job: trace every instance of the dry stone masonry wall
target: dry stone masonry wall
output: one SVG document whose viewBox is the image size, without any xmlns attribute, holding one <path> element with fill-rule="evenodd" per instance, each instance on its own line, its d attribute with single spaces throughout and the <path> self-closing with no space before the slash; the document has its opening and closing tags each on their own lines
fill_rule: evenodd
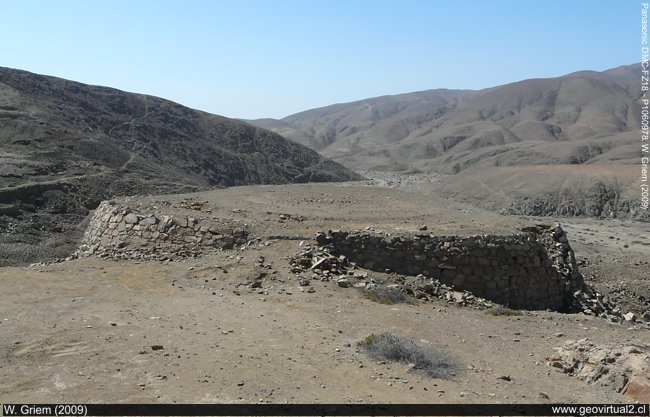
<svg viewBox="0 0 650 417">
<path fill-rule="evenodd" d="M 121 259 L 148 259 L 169 260 L 199 256 L 205 249 L 218 248 L 227 249 L 247 243 L 249 232 L 236 222 L 226 220 L 202 219 L 176 214 L 151 214 L 139 213 L 127 206 L 120 205 L 113 201 L 104 201 L 99 206 L 91 219 L 77 254 L 79 256 L 93 255 Z"/>
<path fill-rule="evenodd" d="M 577 311 L 600 316 L 619 322 L 626 320 L 603 296 L 585 284 L 578 270 L 574 254 L 562 228 L 540 225 L 524 229 L 521 233 L 508 236 L 485 235 L 464 237 L 452 236 L 437 236 L 426 233 L 396 236 L 381 232 L 332 230 L 327 233 L 317 233 L 316 240 L 318 245 L 327 247 L 326 261 L 342 255 L 355 266 L 382 272 L 389 270 L 403 275 L 418 276 L 425 291 L 432 282 L 451 290 L 470 293 L 474 296 L 514 308 Z M 152 260 L 176 260 L 199 256 L 207 250 L 243 248 L 260 239 L 251 238 L 247 225 L 236 219 L 201 217 L 203 208 L 194 206 L 200 203 L 182 204 L 180 208 L 154 205 L 129 207 L 128 202 L 103 201 L 93 215 L 78 251 L 69 258 L 91 256 L 119 259 Z M 324 258 L 310 250 L 295 268 L 302 270 L 302 261 L 307 261 L 307 269 L 319 271 Z M 339 284 L 345 283 L 345 276 L 337 276 Z M 337 271 L 327 273 L 336 275 Z"/>
<path fill-rule="evenodd" d="M 459 289 L 469 291 L 476 295 L 513 308 L 566 310 L 572 308 L 575 302 L 574 293 L 583 289 L 584 283 L 577 267 L 574 254 L 562 229 L 559 225 L 555 227 L 539 226 L 527 228 L 518 234 L 509 236 L 497 236 L 489 235 L 464 237 L 423 234 L 404 236 L 392 236 L 386 233 L 332 230 L 317 236 L 318 244 L 330 247 L 333 253 L 345 256 L 362 267 L 382 272 L 386 270 L 406 275 L 422 274 Z"/>
</svg>

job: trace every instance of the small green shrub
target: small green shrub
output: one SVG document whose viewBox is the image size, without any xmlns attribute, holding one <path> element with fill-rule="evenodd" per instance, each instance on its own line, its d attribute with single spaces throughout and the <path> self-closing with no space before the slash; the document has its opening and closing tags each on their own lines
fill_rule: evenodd
<svg viewBox="0 0 650 417">
<path fill-rule="evenodd" d="M 456 371 L 459 367 L 459 362 L 446 354 L 430 347 L 421 347 L 414 342 L 406 338 L 389 333 L 384 333 L 379 335 L 371 334 L 362 341 L 357 344 L 371 359 L 414 364 L 412 370 L 423 373 L 430 377 L 448 379 L 456 375 Z"/>
<path fill-rule="evenodd" d="M 506 307 L 500 306 L 495 306 L 486 310 L 486 313 L 495 316 L 520 316 L 524 314 L 522 312 L 518 310 L 514 310 Z"/>
</svg>

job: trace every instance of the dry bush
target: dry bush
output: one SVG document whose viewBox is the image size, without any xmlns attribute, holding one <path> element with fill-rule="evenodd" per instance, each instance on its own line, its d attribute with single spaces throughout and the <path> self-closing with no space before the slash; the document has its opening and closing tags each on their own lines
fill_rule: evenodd
<svg viewBox="0 0 650 417">
<path fill-rule="evenodd" d="M 383 304 L 387 304 L 389 305 L 402 303 L 407 304 L 416 304 L 416 299 L 396 288 L 381 286 L 375 286 L 377 287 L 362 290 L 363 295 L 370 300 Z"/>
<path fill-rule="evenodd" d="M 518 310 L 514 310 L 503 306 L 495 306 L 486 310 L 486 313 L 495 316 L 520 316 L 524 314 L 522 312 Z"/>
<path fill-rule="evenodd" d="M 375 360 L 382 360 L 412 364 L 412 369 L 433 378 L 449 379 L 456 375 L 456 370 L 459 369 L 459 362 L 446 354 L 431 347 L 421 347 L 414 342 L 406 338 L 389 333 L 384 333 L 379 335 L 371 334 L 362 341 L 358 343 L 359 347 L 371 358 Z"/>
</svg>

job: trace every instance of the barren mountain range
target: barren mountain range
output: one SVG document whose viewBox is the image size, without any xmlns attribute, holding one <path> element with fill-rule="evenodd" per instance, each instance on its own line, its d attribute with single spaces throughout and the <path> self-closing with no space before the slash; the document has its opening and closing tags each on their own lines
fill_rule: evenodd
<svg viewBox="0 0 650 417">
<path fill-rule="evenodd" d="M 431 190 L 471 201 L 486 207 L 518 213 L 542 215 L 575 215 L 646 218 L 638 209 L 639 145 L 640 108 L 638 101 L 641 95 L 639 78 L 634 66 L 628 65 L 602 72 L 582 71 L 556 78 L 527 80 L 478 91 L 458 90 L 431 90 L 400 95 L 380 97 L 305 111 L 278 120 L 268 119 L 252 120 L 253 124 L 273 130 L 290 139 L 306 145 L 352 169 L 436 173 L 450 176 Z"/>
<path fill-rule="evenodd" d="M 4 352 L 0 375 L 0 398 L 9 403 L 145 403 L 286 404 L 466 403 L 541 404 L 650 402 L 650 289 L 647 270 L 650 253 L 650 224 L 639 210 L 639 90 L 633 66 L 602 72 L 583 72 L 548 80 L 531 80 L 480 91 L 435 90 L 367 100 L 308 111 L 280 120 L 255 121 L 262 127 L 201 112 L 158 98 L 0 67 L 0 349 Z"/>
<path fill-rule="evenodd" d="M 478 91 L 441 89 L 370 99 L 305 111 L 280 120 L 264 119 L 247 123 L 193 110 L 167 100 L 0 67 L 0 260 L 0 264 L 65 255 L 75 247 L 86 214 L 104 199 L 119 195 L 179 193 L 233 185 L 352 180 L 362 178 L 352 170 L 375 170 L 432 175 L 436 180 L 412 186 L 419 192 L 439 194 L 491 209 L 516 214 L 634 218 L 647 221 L 648 215 L 639 209 L 638 138 L 640 89 L 634 66 L 625 66 L 602 72 L 584 71 L 556 78 L 528 80 Z"/>
<path fill-rule="evenodd" d="M 50 238 L 54 236 L 62 237 L 104 199 L 119 195 L 177 193 L 234 185 L 351 180 L 361 177 L 305 147 L 266 130 L 238 121 L 194 110 L 160 98 L 89 85 L 12 69 L 0 67 L 0 231 L 0 264 L 21 258 L 24 252 L 63 254 L 73 249 L 74 243 Z"/>
</svg>

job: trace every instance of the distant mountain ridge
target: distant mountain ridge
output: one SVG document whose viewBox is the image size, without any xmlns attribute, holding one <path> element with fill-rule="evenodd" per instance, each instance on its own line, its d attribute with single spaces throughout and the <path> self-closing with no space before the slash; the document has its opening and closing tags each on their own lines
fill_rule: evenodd
<svg viewBox="0 0 650 417">
<path fill-rule="evenodd" d="M 261 119 L 249 122 L 275 131 L 290 139 L 308 146 L 348 167 L 363 169 L 435 171 L 443 173 L 456 173 L 473 166 L 496 166 L 538 163 L 551 164 L 599 163 L 605 161 L 632 162 L 636 157 L 636 138 L 631 133 L 640 123 L 640 111 L 637 102 L 640 96 L 640 82 L 632 64 L 602 72 L 582 71 L 555 78 L 526 80 L 478 91 L 458 90 L 431 90 L 400 95 L 379 97 L 304 111 L 279 120 Z"/>
<path fill-rule="evenodd" d="M 256 184 L 298 183 L 312 181 L 340 181 L 360 179 L 359 175 L 319 155 L 314 151 L 267 130 L 239 121 L 194 110 L 164 99 L 102 87 L 87 85 L 63 79 L 0 67 L 0 236 L 0 264 L 14 253 L 12 248 L 25 244 L 38 244 L 47 233 L 67 230 L 79 221 L 102 200 L 121 195 L 189 192 L 213 187 Z M 58 250 L 58 243 L 52 243 L 52 250 Z"/>
<path fill-rule="evenodd" d="M 418 190 L 467 201 L 486 208 L 517 214 L 560 216 L 623 217 L 649 221 L 650 215 L 639 207 L 640 200 L 638 166 L 640 160 L 639 133 L 640 119 L 640 64 L 617 67 L 603 72 L 581 71 L 555 78 L 526 80 L 477 91 L 442 89 L 379 97 L 304 111 L 279 120 L 261 119 L 250 122 L 271 129 L 288 138 L 311 147 L 322 154 L 352 169 L 410 172 L 431 172 L 449 175 L 437 183 Z"/>
</svg>

